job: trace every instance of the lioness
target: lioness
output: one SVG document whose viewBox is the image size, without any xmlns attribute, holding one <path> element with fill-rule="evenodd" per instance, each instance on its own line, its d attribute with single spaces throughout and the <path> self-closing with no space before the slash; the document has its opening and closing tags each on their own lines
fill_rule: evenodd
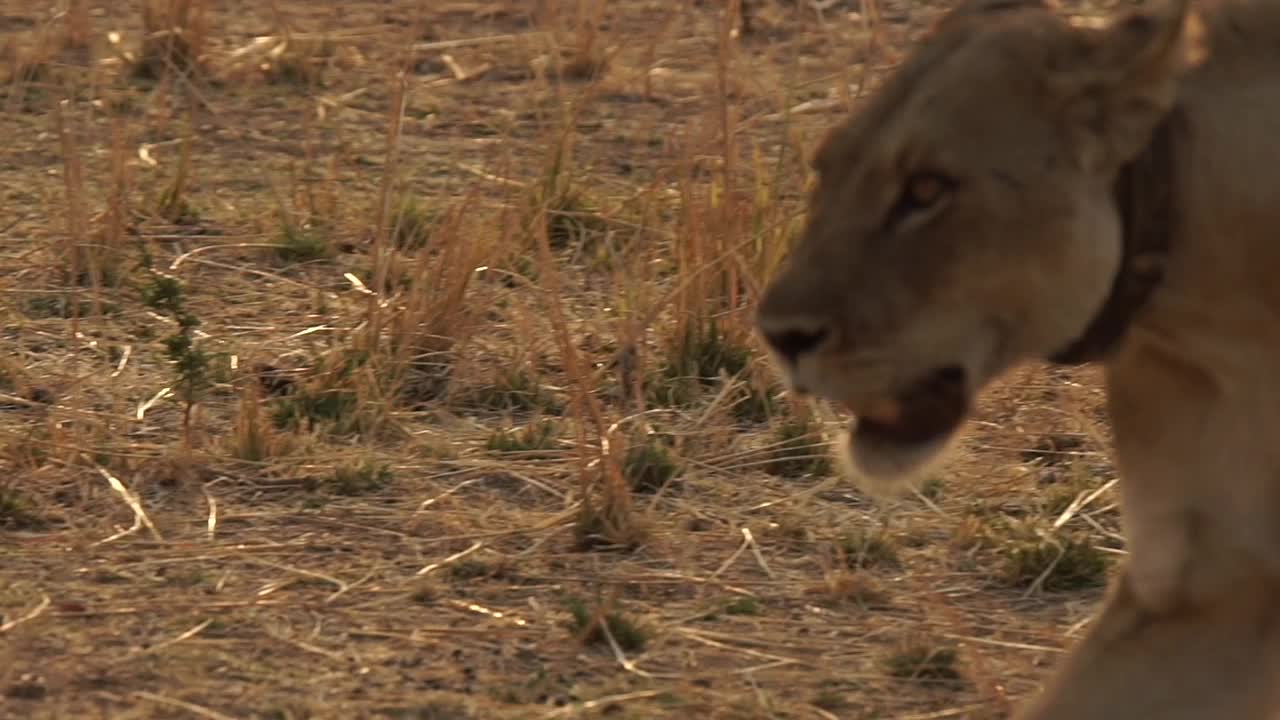
<svg viewBox="0 0 1280 720">
<path fill-rule="evenodd" d="M 1129 11 L 1102 27 L 1076 24 L 1032 0 L 971 0 L 950 12 L 854 116 L 828 133 L 813 159 L 817 175 L 804 234 L 759 303 L 758 325 L 793 390 L 837 400 L 856 416 L 842 452 L 853 477 L 877 493 L 911 482 L 936 465 L 966 418 L 974 396 L 1011 366 L 1028 360 L 1104 363 L 1129 556 L 1093 625 L 1042 692 L 1017 716 L 1025 720 L 1245 720 L 1280 717 L 1280 1 L 1226 0 L 1195 10 L 1185 0 Z"/>
</svg>

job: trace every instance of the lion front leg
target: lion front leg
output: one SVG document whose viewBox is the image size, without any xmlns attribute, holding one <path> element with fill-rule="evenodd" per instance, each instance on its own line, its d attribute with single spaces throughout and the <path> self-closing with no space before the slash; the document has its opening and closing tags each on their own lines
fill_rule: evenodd
<svg viewBox="0 0 1280 720">
<path fill-rule="evenodd" d="M 1280 509 L 1280 451 L 1271 435 L 1280 423 L 1280 393 L 1269 362 L 1258 365 L 1257 374 L 1244 380 L 1215 371 L 1216 354 L 1199 360 L 1153 336 L 1135 341 L 1107 366 L 1108 406 L 1115 433 L 1116 454 L 1129 558 L 1088 633 L 1068 655 L 1043 692 L 1016 717 L 1023 720 L 1280 720 L 1280 536 L 1276 530 Z"/>
<path fill-rule="evenodd" d="M 1042 693 L 1016 715 L 1016 720 L 1275 720 L 1280 712 L 1280 588 L 1263 584 L 1239 586 L 1207 605 L 1154 611 L 1141 608 L 1126 573 L 1121 576 L 1084 639 L 1072 650 Z"/>
</svg>

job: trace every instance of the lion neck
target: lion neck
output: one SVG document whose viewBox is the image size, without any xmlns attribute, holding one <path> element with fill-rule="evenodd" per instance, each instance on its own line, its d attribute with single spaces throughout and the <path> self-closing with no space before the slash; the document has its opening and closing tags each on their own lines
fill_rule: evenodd
<svg viewBox="0 0 1280 720">
<path fill-rule="evenodd" d="M 1106 358 L 1120 343 L 1134 320 L 1163 279 L 1166 260 L 1170 250 L 1170 239 L 1177 224 L 1174 173 L 1174 153 L 1178 132 L 1185 120 L 1184 112 L 1176 105 L 1154 129 L 1151 140 L 1142 152 L 1119 171 L 1114 190 L 1115 199 L 1121 222 L 1122 240 L 1121 261 L 1107 298 L 1082 335 L 1048 358 L 1053 364 L 1076 365 Z"/>
</svg>

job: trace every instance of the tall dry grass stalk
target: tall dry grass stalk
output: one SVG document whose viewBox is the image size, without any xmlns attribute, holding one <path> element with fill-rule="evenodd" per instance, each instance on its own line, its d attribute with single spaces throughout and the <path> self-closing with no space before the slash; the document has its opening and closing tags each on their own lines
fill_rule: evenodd
<svg viewBox="0 0 1280 720">
<path fill-rule="evenodd" d="M 95 286 L 104 281 L 114 286 L 123 281 L 126 247 L 126 225 L 130 215 L 130 199 L 132 188 L 130 169 L 130 140 L 128 120 L 124 113 L 114 113 L 111 119 L 110 168 L 109 188 L 105 211 L 101 214 L 97 234 L 98 246 L 93 265 L 92 276 Z"/>
<path fill-rule="evenodd" d="M 143 0 L 143 23 L 144 35 L 139 56 L 135 65 L 135 72 L 148 77 L 159 78 L 174 74 L 185 77 L 190 76 L 202 66 L 209 32 L 206 0 Z"/>
<path fill-rule="evenodd" d="M 66 16 L 67 38 L 67 46 L 74 48 L 83 48 L 88 47 L 91 38 L 92 30 L 90 18 L 90 5 L 89 0 L 70 0 Z"/>
<path fill-rule="evenodd" d="M 392 213 L 394 190 L 399 169 L 400 147 L 407 88 L 407 78 L 404 70 L 397 70 L 391 80 L 392 96 L 388 112 L 385 142 L 385 160 L 378 194 L 376 212 L 376 223 L 369 253 L 372 263 L 372 292 L 367 299 L 365 348 L 376 348 L 383 332 L 382 309 L 392 259 L 389 253 L 393 223 Z"/>
<path fill-rule="evenodd" d="M 608 418 L 598 399 L 598 382 L 588 370 L 589 364 L 579 356 L 564 308 L 566 301 L 562 288 L 561 271 L 551 246 L 548 230 L 548 209 L 545 203 L 535 211 L 532 224 L 539 282 L 571 392 L 570 408 L 577 439 L 577 472 L 582 503 L 578 521 L 579 546 L 593 546 L 602 540 L 607 544 L 628 548 L 638 546 L 646 536 L 644 526 L 634 512 L 629 486 L 622 474 L 621 463 L 626 451 L 624 438 L 618 427 Z M 562 126 L 548 144 L 550 148 L 548 182 L 552 182 L 568 171 L 571 161 L 571 139 L 576 128 L 577 108 L 571 108 Z M 593 429 L 598 443 L 594 458 L 587 432 L 588 428 Z M 597 475 L 590 471 L 594 464 L 600 468 Z"/>
<path fill-rule="evenodd" d="M 430 236 L 428 243 L 417 250 L 409 270 L 409 282 L 389 322 L 387 347 L 390 364 L 388 376 L 394 384 L 392 395 L 404 399 L 438 397 L 449 380 L 454 352 L 468 340 L 475 327 L 476 313 L 468 303 L 468 292 L 479 268 L 493 252 L 492 243 L 482 234 L 469 232 L 463 222 L 473 208 L 473 198 L 467 197 L 449 210 L 445 218 Z"/>
<path fill-rule="evenodd" d="M 86 201 L 79 145 L 72 123 L 70 100 L 59 101 L 56 111 L 57 126 L 63 157 L 65 196 L 67 205 L 66 222 L 67 236 L 61 253 L 68 264 L 66 283 L 67 293 L 66 300 L 70 310 L 70 321 L 69 330 L 73 338 L 80 334 L 80 310 L 82 258 L 87 242 Z M 94 262 L 90 269 L 93 286 L 93 311 L 95 315 L 100 314 L 101 269 Z"/>
</svg>

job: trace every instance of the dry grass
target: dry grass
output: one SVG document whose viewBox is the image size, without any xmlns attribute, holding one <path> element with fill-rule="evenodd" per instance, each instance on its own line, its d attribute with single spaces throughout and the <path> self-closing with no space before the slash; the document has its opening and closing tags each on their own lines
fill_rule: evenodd
<svg viewBox="0 0 1280 720">
<path fill-rule="evenodd" d="M 916 497 L 885 509 L 829 478 L 830 412 L 783 397 L 750 332 L 751 305 L 797 229 L 807 180 L 804 158 L 818 137 L 941 9 L 928 4 L 752 2 L 742 18 L 735 2 L 469 1 L 213 2 L 75 3 L 66 9 L 0 1 L 0 127 L 8 147 L 0 168 L 0 546 L 0 715 L 5 717 L 404 718 L 996 718 L 1035 685 L 1098 599 L 1107 559 L 1121 547 L 1101 442 L 1095 377 L 1028 369 L 987 397 L 960 458 Z"/>
</svg>

